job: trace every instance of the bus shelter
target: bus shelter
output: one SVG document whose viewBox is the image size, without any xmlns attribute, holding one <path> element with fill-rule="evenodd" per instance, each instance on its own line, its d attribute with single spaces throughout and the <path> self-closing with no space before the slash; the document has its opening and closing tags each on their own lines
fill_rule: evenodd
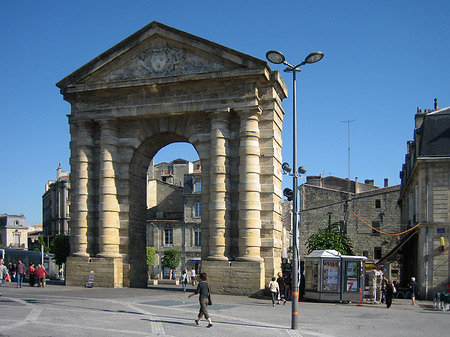
<svg viewBox="0 0 450 337">
<path fill-rule="evenodd" d="M 357 302 L 362 298 L 364 291 L 365 263 L 366 257 L 362 256 L 356 256 L 342 255 L 338 252 L 334 250 L 315 250 L 305 257 L 305 297 L 308 299 L 326 302 L 338 302 L 342 301 L 353 302 Z"/>
</svg>

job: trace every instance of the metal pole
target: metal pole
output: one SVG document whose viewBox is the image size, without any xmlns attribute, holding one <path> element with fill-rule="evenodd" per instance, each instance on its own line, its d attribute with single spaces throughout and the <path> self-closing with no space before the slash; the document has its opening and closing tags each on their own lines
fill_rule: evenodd
<svg viewBox="0 0 450 337">
<path fill-rule="evenodd" d="M 44 247 L 45 246 L 41 245 L 41 264 L 45 263 L 44 262 Z"/>
<path fill-rule="evenodd" d="M 292 312 L 291 329 L 298 330 L 298 310 L 299 288 L 299 262 L 298 239 L 298 225 L 297 216 L 298 210 L 297 197 L 298 193 L 297 186 L 298 175 L 297 160 L 297 118 L 296 95 L 296 68 L 292 69 L 293 75 L 293 167 L 294 171 L 293 176 L 293 224 L 293 250 L 292 273 Z"/>
</svg>

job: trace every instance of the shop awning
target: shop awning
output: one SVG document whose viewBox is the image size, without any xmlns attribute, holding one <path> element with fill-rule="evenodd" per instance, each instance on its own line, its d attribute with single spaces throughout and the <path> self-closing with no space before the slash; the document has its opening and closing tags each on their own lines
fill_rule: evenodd
<svg viewBox="0 0 450 337">
<path fill-rule="evenodd" d="M 189 259 L 188 263 L 195 264 L 201 264 L 201 258 L 199 257 L 197 258 L 193 258 Z"/>
<path fill-rule="evenodd" d="M 408 241 L 415 235 L 417 234 L 419 230 L 416 227 L 416 229 L 410 232 L 403 237 L 397 244 L 394 248 L 393 248 L 374 265 L 378 265 L 380 264 L 387 259 L 392 256 Z"/>
</svg>

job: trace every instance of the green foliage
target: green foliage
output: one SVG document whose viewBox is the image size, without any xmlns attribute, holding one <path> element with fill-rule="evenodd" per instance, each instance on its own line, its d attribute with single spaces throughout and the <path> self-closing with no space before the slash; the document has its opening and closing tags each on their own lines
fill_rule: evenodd
<svg viewBox="0 0 450 337">
<path fill-rule="evenodd" d="M 162 259 L 162 263 L 164 267 L 167 267 L 171 269 L 176 269 L 176 268 L 180 263 L 180 254 L 178 250 L 173 249 L 169 249 L 164 252 L 164 255 Z"/>
<path fill-rule="evenodd" d="M 40 234 L 34 245 L 35 246 L 34 251 L 41 251 L 41 245 L 45 246 L 44 247 L 44 253 L 49 253 L 50 250 L 48 246 L 47 248 L 43 235 L 44 234 Z"/>
<path fill-rule="evenodd" d="M 341 231 L 342 222 L 333 223 L 329 225 L 325 219 L 321 222 L 327 226 L 324 228 L 320 228 L 317 233 L 310 236 L 307 241 L 308 254 L 314 250 L 325 250 L 329 249 L 336 250 L 342 254 L 349 255 L 353 255 L 352 251 L 353 247 L 347 235 Z"/>
<path fill-rule="evenodd" d="M 146 264 L 149 266 L 154 266 L 155 264 L 155 248 L 150 246 L 147 246 L 146 249 Z"/>
<path fill-rule="evenodd" d="M 56 264 L 60 266 L 64 263 L 65 263 L 70 253 L 70 250 L 69 237 L 65 235 L 58 235 L 51 241 L 50 248 L 50 252 L 54 254 L 55 254 L 55 256 L 54 260 Z"/>
</svg>

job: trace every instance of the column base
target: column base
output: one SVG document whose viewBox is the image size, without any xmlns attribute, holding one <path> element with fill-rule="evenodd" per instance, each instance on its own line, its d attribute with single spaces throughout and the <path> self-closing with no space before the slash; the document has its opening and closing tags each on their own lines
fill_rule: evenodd
<svg viewBox="0 0 450 337">
<path fill-rule="evenodd" d="M 72 256 L 75 257 L 88 258 L 91 256 L 88 253 L 84 252 L 75 252 L 77 253 L 73 253 Z"/>
<path fill-rule="evenodd" d="M 236 261 L 245 262 L 260 262 L 264 261 L 263 258 L 262 258 L 258 256 L 244 256 L 236 258 Z"/>
<path fill-rule="evenodd" d="M 229 260 L 226 256 L 216 255 L 214 256 L 208 256 L 206 260 L 211 261 L 229 261 Z"/>
<path fill-rule="evenodd" d="M 120 253 L 104 252 L 102 253 L 98 253 L 96 256 L 96 257 L 101 258 L 122 258 L 122 255 Z"/>
</svg>

